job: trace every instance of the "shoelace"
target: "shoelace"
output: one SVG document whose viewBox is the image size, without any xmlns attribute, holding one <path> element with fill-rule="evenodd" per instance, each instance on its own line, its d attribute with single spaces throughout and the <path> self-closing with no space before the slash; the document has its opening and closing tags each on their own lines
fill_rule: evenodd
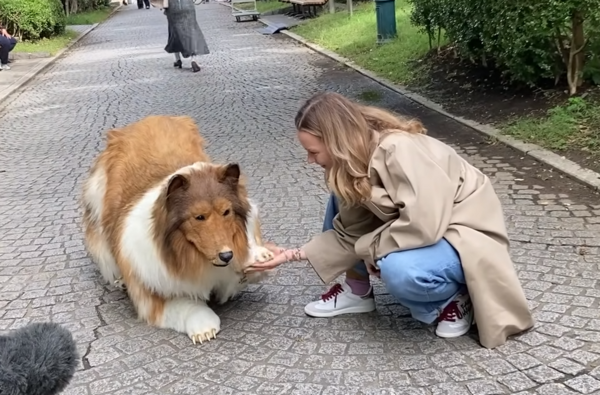
<svg viewBox="0 0 600 395">
<path fill-rule="evenodd" d="M 325 302 L 326 302 L 332 298 L 335 297 L 335 298 L 344 291 L 341 285 L 342 284 L 335 284 L 335 285 L 331 287 L 329 291 L 321 295 L 321 299 Z"/>
<path fill-rule="evenodd" d="M 439 317 L 438 321 L 445 321 L 454 322 L 458 319 L 463 319 L 463 313 L 460 308 L 457 301 L 452 301 L 442 312 Z"/>
</svg>

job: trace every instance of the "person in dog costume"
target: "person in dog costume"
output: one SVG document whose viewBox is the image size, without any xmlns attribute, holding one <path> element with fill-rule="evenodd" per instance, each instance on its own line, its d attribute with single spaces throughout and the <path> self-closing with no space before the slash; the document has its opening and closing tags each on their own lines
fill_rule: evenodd
<svg viewBox="0 0 600 395">
<path fill-rule="evenodd" d="M 509 243 L 501 205 L 489 178 L 457 154 L 454 149 L 429 136 L 420 121 L 401 118 L 381 109 L 355 103 L 336 93 L 320 93 L 307 100 L 295 118 L 298 140 L 308 154 L 308 162 L 320 165 L 325 171 L 327 183 L 332 192 L 326 209 L 323 232 L 300 248 L 286 249 L 270 245 L 275 257 L 269 261 L 252 265 L 248 271 L 268 270 L 289 261 L 307 260 L 325 284 L 345 273 L 345 282 L 335 285 L 317 301 L 308 304 L 305 308 L 306 315 L 317 317 L 333 317 L 341 314 L 370 312 L 376 309 L 369 275 L 379 276 L 389 293 L 410 310 L 412 318 L 427 324 L 437 324 L 436 333 L 439 337 L 452 338 L 466 334 L 476 320 L 480 342 L 484 347 L 493 348 L 504 344 L 509 336 L 520 333 L 533 327 L 534 321 L 509 253 Z"/>
</svg>

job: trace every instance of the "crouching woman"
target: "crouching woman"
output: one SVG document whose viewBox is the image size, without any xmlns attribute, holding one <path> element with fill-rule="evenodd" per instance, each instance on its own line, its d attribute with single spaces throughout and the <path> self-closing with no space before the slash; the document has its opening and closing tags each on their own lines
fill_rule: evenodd
<svg viewBox="0 0 600 395">
<path fill-rule="evenodd" d="M 345 282 L 335 285 L 318 300 L 307 305 L 304 311 L 311 317 L 332 317 L 342 314 L 371 312 L 376 309 L 369 274 L 380 277 L 388 292 L 409 309 L 413 318 L 425 323 L 437 325 L 436 335 L 447 338 L 465 335 L 476 320 L 481 344 L 489 349 L 505 344 L 507 337 L 531 328 L 534 322 L 509 253 L 509 245 L 501 204 L 488 177 L 457 154 L 454 149 L 428 135 L 420 122 L 401 118 L 378 108 L 360 105 L 334 93 L 320 93 L 308 100 L 299 111 L 295 120 L 298 141 L 307 152 L 308 162 L 320 165 L 324 170 L 328 185 L 332 192 L 326 211 L 323 232 L 300 248 L 288 249 L 272 247 L 277 254 L 271 261 L 253 264 L 248 271 L 267 270 L 289 261 L 308 260 L 323 282 L 328 283 L 345 273 Z"/>
</svg>

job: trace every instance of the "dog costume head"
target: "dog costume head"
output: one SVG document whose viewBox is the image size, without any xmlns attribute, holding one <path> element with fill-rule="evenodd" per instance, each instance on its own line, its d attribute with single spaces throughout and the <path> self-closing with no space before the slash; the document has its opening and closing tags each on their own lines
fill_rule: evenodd
<svg viewBox="0 0 600 395">
<path fill-rule="evenodd" d="M 245 196 L 246 192 L 244 186 L 240 184 L 240 167 L 236 164 L 223 165 L 205 164 L 207 166 L 172 176 L 165 190 L 165 204 L 158 207 L 162 212 L 154 218 L 165 218 L 167 244 L 177 248 L 177 238 L 194 246 L 197 253 L 205 260 L 215 266 L 226 266 L 237 259 L 246 259 L 246 248 L 247 242 L 241 237 L 245 235 L 246 218 L 250 208 Z"/>
</svg>

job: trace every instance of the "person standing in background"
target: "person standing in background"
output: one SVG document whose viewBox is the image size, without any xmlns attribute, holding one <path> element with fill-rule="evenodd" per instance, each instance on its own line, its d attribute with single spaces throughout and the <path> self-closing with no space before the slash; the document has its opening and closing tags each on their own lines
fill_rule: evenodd
<svg viewBox="0 0 600 395">
<path fill-rule="evenodd" d="M 156 7 L 163 9 L 168 21 L 168 41 L 164 51 L 174 54 L 175 58 L 174 67 L 181 69 L 183 65 L 181 57 L 186 59 L 191 57 L 191 67 L 193 72 L 197 72 L 201 70 L 196 57 L 210 53 L 208 46 L 196 18 L 195 6 L 193 0 L 153 0 L 152 4 Z"/>
</svg>

